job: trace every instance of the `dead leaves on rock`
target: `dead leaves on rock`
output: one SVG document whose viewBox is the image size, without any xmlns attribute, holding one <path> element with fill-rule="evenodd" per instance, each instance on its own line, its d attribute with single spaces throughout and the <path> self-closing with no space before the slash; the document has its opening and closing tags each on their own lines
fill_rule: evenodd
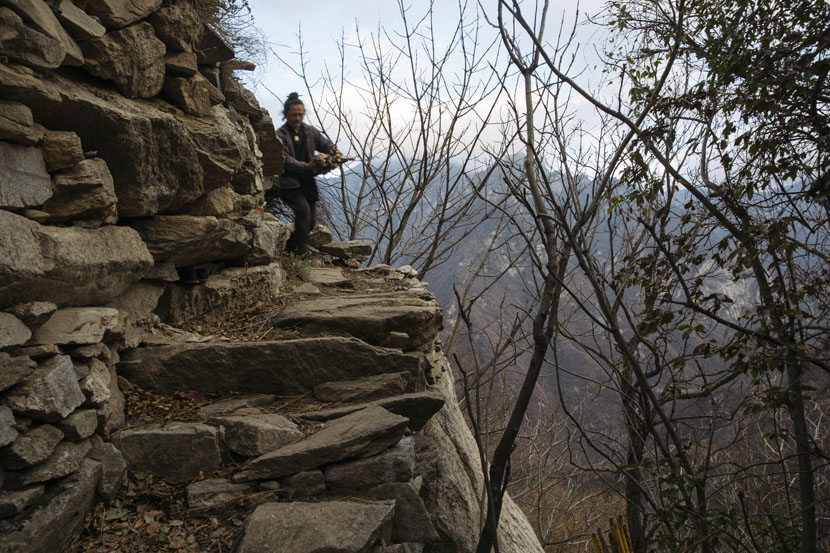
<svg viewBox="0 0 830 553">
<path fill-rule="evenodd" d="M 67 551 L 71 553 L 142 553 L 169 552 L 186 553 L 229 552 L 247 514 L 247 510 L 233 510 L 205 512 L 187 511 L 184 486 L 173 486 L 153 479 L 151 475 L 132 473 L 115 500 L 108 505 L 101 503 L 87 516 L 82 533 Z"/>
</svg>

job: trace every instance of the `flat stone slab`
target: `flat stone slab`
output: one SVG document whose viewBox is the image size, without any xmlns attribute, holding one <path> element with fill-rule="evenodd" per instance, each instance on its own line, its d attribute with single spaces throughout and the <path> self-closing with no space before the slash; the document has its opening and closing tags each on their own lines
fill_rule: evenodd
<svg viewBox="0 0 830 553">
<path fill-rule="evenodd" d="M 335 491 L 354 490 L 391 482 L 407 482 L 412 479 L 415 468 L 415 457 L 414 440 L 412 436 L 407 436 L 393 447 L 374 456 L 330 465 L 325 470 L 325 480 L 327 488 Z"/>
<path fill-rule="evenodd" d="M 352 405 L 303 413 L 298 415 L 307 420 L 316 421 L 326 421 L 340 418 L 372 405 L 379 406 L 389 411 L 408 418 L 410 431 L 419 431 L 431 417 L 444 406 L 444 398 L 440 393 L 428 391 L 405 394 L 383 399 L 367 404 Z"/>
<path fill-rule="evenodd" d="M 257 492 L 256 488 L 252 484 L 244 483 L 233 483 L 221 478 L 213 478 L 195 482 L 187 486 L 187 501 L 189 509 L 209 509 L 221 506 L 228 503 L 238 501 Z"/>
<path fill-rule="evenodd" d="M 364 409 L 331 422 L 319 431 L 303 440 L 283 447 L 253 460 L 247 475 L 249 479 L 272 479 L 290 475 L 351 458 L 371 456 L 377 454 L 400 440 L 408 424 L 408 419 L 389 412 L 378 406 L 372 405 Z"/>
<path fill-rule="evenodd" d="M 302 395 L 323 382 L 361 377 L 386 372 L 404 371 L 418 374 L 422 369 L 423 357 L 391 349 L 375 347 L 354 338 L 338 337 L 323 337 L 280 341 L 225 343 L 189 343 L 139 348 L 123 353 L 118 368 L 119 375 L 147 390 L 166 393 L 191 390 L 203 392 L 225 392 L 229 390 L 245 393 L 270 393 L 280 395 Z"/>
<path fill-rule="evenodd" d="M 356 552 L 369 551 L 372 546 L 383 540 L 388 543 L 391 534 L 394 509 L 394 502 L 359 502 L 332 501 L 317 503 L 290 502 L 286 503 L 270 503 L 259 506 L 247 519 L 241 539 L 234 553 L 287 553 Z"/>
<path fill-rule="evenodd" d="M 337 268 L 311 268 L 302 272 L 301 278 L 308 283 L 315 285 L 334 287 L 347 288 L 353 287 L 353 283 L 349 278 L 345 277 L 341 269 Z"/>
<path fill-rule="evenodd" d="M 222 463 L 218 441 L 218 432 L 216 428 L 200 423 L 172 422 L 163 427 L 155 425 L 150 427 L 125 429 L 114 434 L 111 442 L 121 450 L 125 457 L 129 468 L 144 472 L 150 472 L 171 483 L 181 483 L 197 477 L 200 472 L 208 473 L 218 469 Z"/>
<path fill-rule="evenodd" d="M 409 373 L 389 373 L 345 381 L 329 382 L 315 386 L 314 395 L 318 400 L 328 402 L 339 402 L 370 401 L 386 397 L 405 393 L 409 378 Z"/>
<path fill-rule="evenodd" d="M 263 413 L 264 414 L 218 416 L 209 420 L 212 425 L 221 425 L 225 427 L 225 443 L 231 451 L 240 455 L 251 457 L 262 455 L 278 448 L 303 439 L 303 434 L 293 422 L 280 415 Z"/>
<path fill-rule="evenodd" d="M 400 335 L 395 335 L 396 344 L 406 349 L 413 349 L 418 346 L 432 342 L 443 327 L 443 312 L 428 293 L 415 293 L 407 291 L 382 294 L 368 294 L 319 297 L 298 302 L 287 307 L 273 316 L 272 321 L 276 327 L 291 327 L 322 334 L 329 333 L 343 333 L 356 336 L 374 345 L 388 345 L 391 333 L 402 333 L 409 337 L 408 342 L 400 343 Z"/>
</svg>

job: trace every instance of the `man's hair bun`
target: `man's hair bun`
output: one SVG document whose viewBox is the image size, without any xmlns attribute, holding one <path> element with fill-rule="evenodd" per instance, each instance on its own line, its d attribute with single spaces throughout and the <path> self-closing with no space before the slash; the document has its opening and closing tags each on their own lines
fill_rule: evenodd
<svg viewBox="0 0 830 553">
<path fill-rule="evenodd" d="M 293 92 L 289 94 L 288 99 L 289 100 L 294 100 L 299 99 L 299 95 L 297 92 Z"/>
</svg>

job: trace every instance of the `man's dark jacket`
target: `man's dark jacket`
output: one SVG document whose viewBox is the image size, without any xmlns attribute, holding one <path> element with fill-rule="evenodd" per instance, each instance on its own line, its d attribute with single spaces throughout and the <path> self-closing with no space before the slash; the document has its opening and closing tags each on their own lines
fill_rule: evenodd
<svg viewBox="0 0 830 553">
<path fill-rule="evenodd" d="M 309 161 L 313 159 L 315 151 L 330 153 L 334 146 L 322 133 L 310 125 L 302 124 L 305 135 L 305 144 L 295 144 L 293 140 L 294 133 L 290 126 L 286 123 L 276 131 L 283 143 L 285 159 L 284 166 L 285 173 L 279 178 L 279 187 L 284 190 L 296 189 L 300 187 L 303 175 L 311 176 L 310 172 L 303 170 L 303 162 L 297 160 L 300 147 L 304 147 Z"/>
</svg>

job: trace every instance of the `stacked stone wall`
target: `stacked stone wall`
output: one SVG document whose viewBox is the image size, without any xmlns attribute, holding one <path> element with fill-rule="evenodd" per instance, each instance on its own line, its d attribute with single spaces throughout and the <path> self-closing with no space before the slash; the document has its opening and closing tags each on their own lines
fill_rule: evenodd
<svg viewBox="0 0 830 553">
<path fill-rule="evenodd" d="M 136 346 L 145 330 L 158 322 L 158 301 L 166 294 L 204 314 L 212 307 L 193 299 L 181 276 L 227 273 L 225 287 L 212 292 L 226 300 L 235 283 L 253 281 L 270 294 L 279 289 L 282 273 L 277 262 L 287 234 L 286 226 L 259 212 L 267 176 L 282 172 L 282 150 L 269 115 L 233 75 L 254 66 L 234 59 L 234 53 L 217 32 L 201 20 L 192 2 L 181 0 L 0 0 L 0 551 L 58 551 L 72 535 L 95 500 L 113 497 L 125 473 L 125 458 L 108 440 L 124 422 L 124 402 L 115 368 L 123 350 Z"/>
</svg>

